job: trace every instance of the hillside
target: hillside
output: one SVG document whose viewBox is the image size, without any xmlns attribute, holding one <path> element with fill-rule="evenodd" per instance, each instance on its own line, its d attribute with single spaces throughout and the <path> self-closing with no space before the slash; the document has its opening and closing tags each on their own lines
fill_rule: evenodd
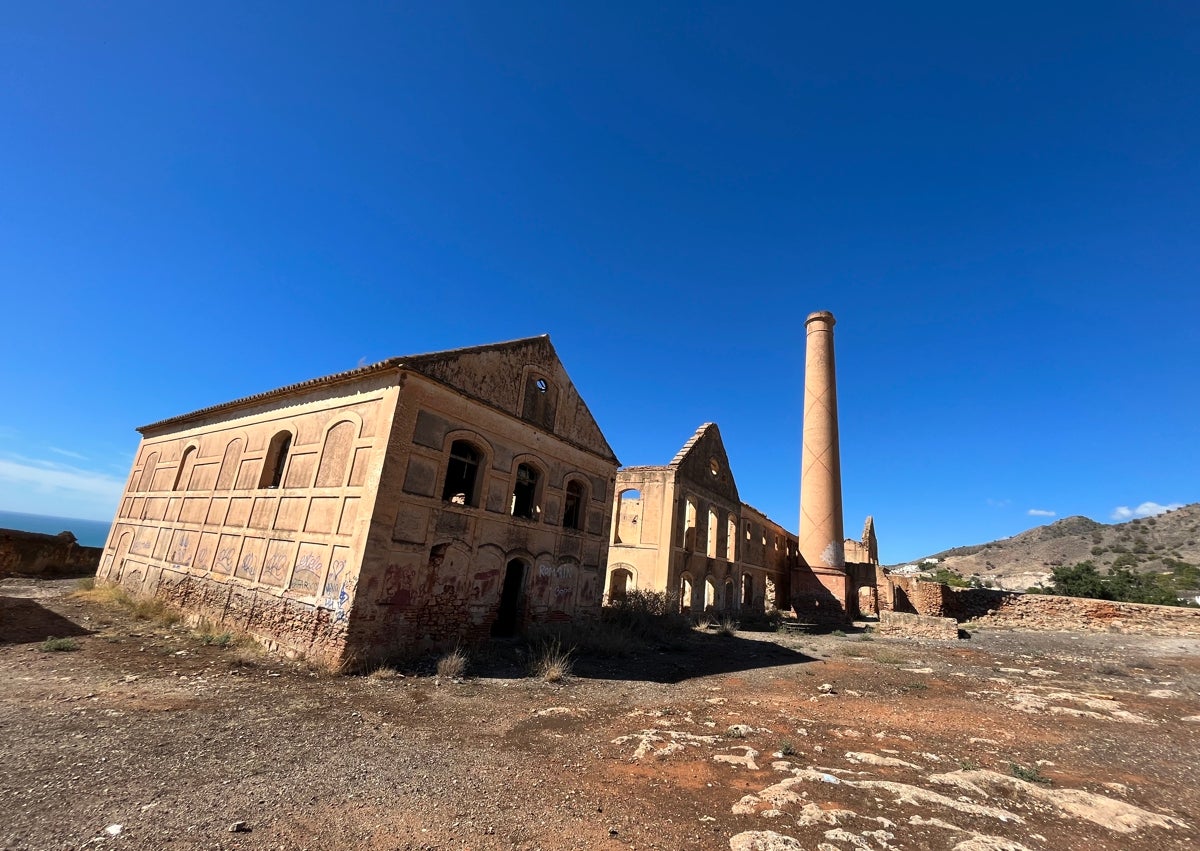
<svg viewBox="0 0 1200 851">
<path fill-rule="evenodd" d="M 958 547 L 929 556 L 942 560 L 939 565 L 969 578 L 974 577 L 1006 589 L 1021 590 L 1046 580 L 1054 567 L 1090 560 L 1103 570 L 1113 566 L 1114 562 L 1145 571 L 1167 571 L 1172 568 L 1163 558 L 1200 565 L 1200 503 L 1195 503 L 1154 517 L 1140 518 L 1113 524 L 1103 524 L 1082 516 L 1073 516 L 1003 539 L 980 545 Z"/>
</svg>

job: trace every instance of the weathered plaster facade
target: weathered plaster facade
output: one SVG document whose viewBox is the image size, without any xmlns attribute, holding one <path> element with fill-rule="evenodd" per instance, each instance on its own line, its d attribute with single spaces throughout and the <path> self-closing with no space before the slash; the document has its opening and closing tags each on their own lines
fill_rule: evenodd
<svg viewBox="0 0 1200 851">
<path fill-rule="evenodd" d="M 387 657 L 390 653 L 519 630 L 527 622 L 594 616 L 600 604 L 617 459 L 557 358 L 548 336 L 500 344 L 401 358 L 284 388 L 146 426 L 97 574 L 101 581 L 118 582 L 136 594 L 160 596 L 193 616 L 254 635 L 264 643 L 340 665 Z"/>
<path fill-rule="evenodd" d="M 761 613 L 772 607 L 787 608 L 791 575 L 802 566 L 795 535 L 741 501 L 717 425 L 709 423 L 702 425 L 668 465 L 628 467 L 618 471 L 606 591 L 610 599 L 632 589 L 665 592 L 678 597 L 681 609 L 688 612 Z"/>
</svg>

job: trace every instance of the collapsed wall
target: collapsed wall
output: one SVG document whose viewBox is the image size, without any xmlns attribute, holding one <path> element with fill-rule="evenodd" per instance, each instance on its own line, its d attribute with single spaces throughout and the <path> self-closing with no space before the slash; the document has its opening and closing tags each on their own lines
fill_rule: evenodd
<svg viewBox="0 0 1200 851">
<path fill-rule="evenodd" d="M 956 588 L 911 577 L 890 576 L 894 610 L 932 617 L 952 618 L 959 622 L 973 621 L 982 625 L 1051 631 L 1095 631 L 1167 636 L 1174 635 L 1200 636 L 1200 609 L 1171 606 L 1162 606 L 979 588 Z"/>
<path fill-rule="evenodd" d="M 82 576 L 94 573 L 99 565 L 102 548 L 80 546 L 72 532 L 66 531 L 55 535 L 0 528 L 0 578 L 14 575 L 43 577 Z"/>
</svg>

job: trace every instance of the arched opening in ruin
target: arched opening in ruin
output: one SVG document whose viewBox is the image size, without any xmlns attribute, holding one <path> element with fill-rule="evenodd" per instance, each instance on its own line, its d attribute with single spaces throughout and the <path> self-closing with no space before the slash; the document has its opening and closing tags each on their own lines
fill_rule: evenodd
<svg viewBox="0 0 1200 851">
<path fill-rule="evenodd" d="M 640 491 L 636 489 L 625 489 L 618 494 L 613 544 L 635 544 L 640 542 L 639 526 L 640 527 L 643 504 Z"/>
<path fill-rule="evenodd" d="M 519 559 L 513 559 L 508 562 L 505 570 L 497 615 L 492 627 L 491 634 L 496 637 L 505 637 L 514 635 L 519 630 L 521 609 L 526 570 L 526 563 Z"/>
<path fill-rule="evenodd" d="M 753 577 L 749 574 L 743 574 L 742 581 L 742 607 L 745 608 L 752 606 L 753 600 Z"/>
<path fill-rule="evenodd" d="M 696 544 L 696 532 L 698 508 L 696 502 L 690 497 L 685 498 L 685 518 L 683 540 L 683 548 L 689 551 L 694 551 Z"/>
<path fill-rule="evenodd" d="M 443 501 L 466 506 L 478 506 L 478 475 L 482 454 L 476 446 L 465 440 L 455 440 L 451 446 L 442 496 Z"/>
<path fill-rule="evenodd" d="M 730 514 L 727 523 L 726 559 L 731 562 L 735 561 L 737 533 L 737 521 L 733 514 Z"/>
<path fill-rule="evenodd" d="M 624 567 L 614 567 L 610 573 L 608 595 L 609 601 L 614 601 L 624 599 L 630 591 L 635 590 L 635 580 L 631 570 Z"/>
<path fill-rule="evenodd" d="M 735 585 L 732 578 L 726 578 L 724 586 L 723 609 L 728 612 L 733 612 L 736 608 L 736 602 Z"/>
<path fill-rule="evenodd" d="M 707 539 L 707 557 L 712 558 L 717 558 L 718 530 L 718 515 L 714 509 L 710 508 L 708 512 Z"/>
<path fill-rule="evenodd" d="M 712 577 L 710 576 L 705 578 L 704 589 L 704 612 L 710 612 L 715 610 L 716 602 L 716 587 Z"/>
<path fill-rule="evenodd" d="M 292 441 L 292 434 L 286 430 L 276 433 L 272 438 L 263 465 L 259 488 L 277 488 L 282 485 L 288 456 Z"/>
<path fill-rule="evenodd" d="M 690 575 L 685 573 L 681 576 L 679 588 L 679 596 L 680 610 L 681 614 L 689 614 L 692 609 L 692 602 L 693 588 Z"/>
<path fill-rule="evenodd" d="M 570 480 L 565 487 L 563 524 L 564 529 L 582 530 L 584 526 L 584 513 L 587 495 L 584 485 L 577 480 Z"/>
<path fill-rule="evenodd" d="M 541 478 L 541 471 L 531 464 L 527 463 L 518 464 L 511 500 L 510 512 L 513 517 L 528 519 L 536 519 L 540 511 L 538 496 Z"/>
</svg>

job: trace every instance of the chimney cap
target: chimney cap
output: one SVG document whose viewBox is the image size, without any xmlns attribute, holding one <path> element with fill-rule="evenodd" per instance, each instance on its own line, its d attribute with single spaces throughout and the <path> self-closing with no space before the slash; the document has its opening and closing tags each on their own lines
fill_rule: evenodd
<svg viewBox="0 0 1200 851">
<path fill-rule="evenodd" d="M 830 311 L 817 311 L 808 315 L 805 321 L 805 326 L 817 321 L 827 322 L 830 327 L 834 325 L 836 321 L 833 315 Z"/>
</svg>

